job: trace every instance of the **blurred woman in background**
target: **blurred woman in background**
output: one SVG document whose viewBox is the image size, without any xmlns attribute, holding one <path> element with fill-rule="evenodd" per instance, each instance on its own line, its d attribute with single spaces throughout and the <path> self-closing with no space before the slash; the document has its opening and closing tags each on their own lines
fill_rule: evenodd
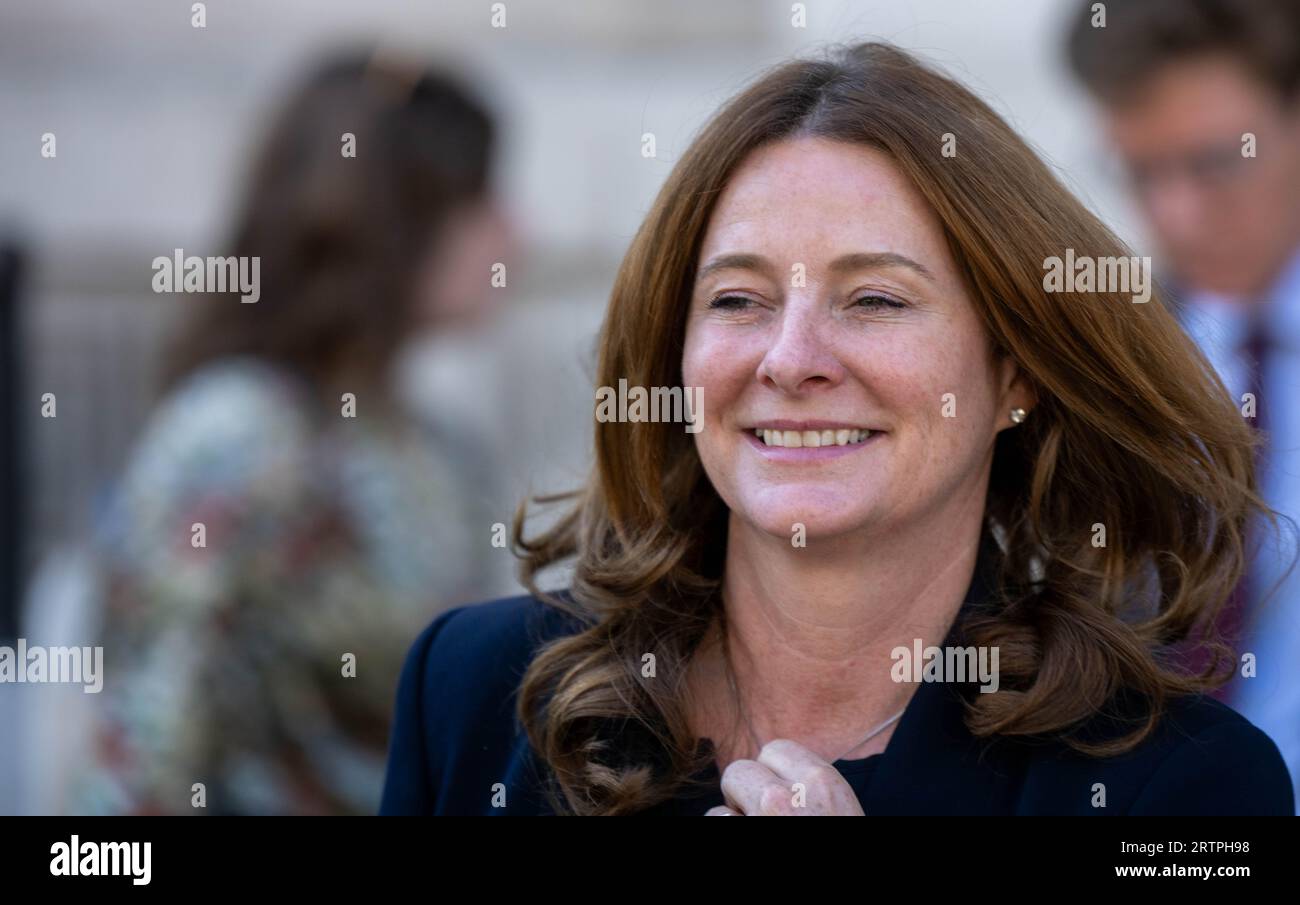
<svg viewBox="0 0 1300 905">
<path fill-rule="evenodd" d="M 494 125 L 486 111 L 452 80 L 439 73 L 358 55 L 321 66 L 296 93 L 274 124 L 255 166 L 230 254 L 260 258 L 260 301 L 242 305 L 237 295 L 210 295 L 176 346 L 170 384 L 126 471 L 103 539 L 109 583 L 103 631 L 107 677 L 93 770 L 82 778 L 75 805 L 91 811 L 226 813 L 374 813 L 378 804 L 394 685 L 403 653 L 416 629 L 453 601 L 481 593 L 483 556 L 473 546 L 462 459 L 405 415 L 392 390 L 391 368 L 406 339 L 430 331 L 484 317 L 492 262 L 501 260 L 508 229 L 488 188 Z"/>
</svg>

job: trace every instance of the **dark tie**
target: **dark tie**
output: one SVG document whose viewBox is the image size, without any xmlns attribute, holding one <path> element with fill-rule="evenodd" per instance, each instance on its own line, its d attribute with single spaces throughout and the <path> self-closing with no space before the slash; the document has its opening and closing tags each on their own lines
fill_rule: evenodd
<svg viewBox="0 0 1300 905">
<path fill-rule="evenodd" d="M 1267 416 L 1270 400 L 1265 397 L 1263 384 L 1271 342 L 1263 317 L 1254 317 L 1242 349 L 1250 375 L 1248 389 L 1255 402 L 1255 418 L 1246 420 L 1262 437 L 1264 441 L 1257 450 L 1255 462 L 1257 477 L 1262 479 L 1262 471 L 1268 460 L 1268 447 Z M 1245 640 L 1243 630 L 1252 607 L 1255 592 L 1249 569 L 1251 562 L 1248 558 L 1247 567 L 1215 624 L 1218 634 L 1240 654 L 1240 645 Z M 1230 703 L 1235 696 L 1240 679 L 1239 661 L 1231 680 L 1212 695 L 1225 703 Z M 1256 527 L 1252 520 L 1247 536 L 1247 553 L 1252 550 Z M 1207 655 L 1203 665 L 1209 665 Z"/>
</svg>

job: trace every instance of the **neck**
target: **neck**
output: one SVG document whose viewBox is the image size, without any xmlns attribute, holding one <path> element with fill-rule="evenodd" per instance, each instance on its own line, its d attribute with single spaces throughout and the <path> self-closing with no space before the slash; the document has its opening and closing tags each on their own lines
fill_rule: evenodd
<svg viewBox="0 0 1300 905">
<path fill-rule="evenodd" d="M 916 638 L 925 646 L 942 644 L 969 587 L 978 555 L 985 499 L 983 489 L 903 531 L 893 525 L 852 537 L 809 539 L 807 548 L 794 548 L 787 538 L 772 536 L 731 516 L 723 593 L 730 659 L 744 707 L 760 744 L 776 738 L 792 738 L 826 759 L 861 757 L 884 749 L 893 727 L 863 745 L 845 750 L 868 731 L 904 708 L 917 686 L 891 680 L 891 651 L 899 645 L 911 649 Z M 718 749 L 742 757 L 755 757 L 743 715 L 735 732 Z M 730 696 L 718 636 L 714 635 L 710 686 Z"/>
</svg>

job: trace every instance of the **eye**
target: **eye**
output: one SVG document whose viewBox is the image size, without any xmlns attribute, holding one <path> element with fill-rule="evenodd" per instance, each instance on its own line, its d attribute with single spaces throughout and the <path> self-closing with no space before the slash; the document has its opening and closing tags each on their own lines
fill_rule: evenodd
<svg viewBox="0 0 1300 905">
<path fill-rule="evenodd" d="M 748 307 L 752 304 L 751 300 L 745 297 L 736 295 L 722 295 L 710 300 L 707 304 L 707 307 L 712 310 L 741 310 Z"/>
<path fill-rule="evenodd" d="M 902 302 L 887 296 L 876 294 L 869 294 L 857 298 L 853 304 L 854 307 L 873 308 L 905 309 L 908 306 Z"/>
</svg>

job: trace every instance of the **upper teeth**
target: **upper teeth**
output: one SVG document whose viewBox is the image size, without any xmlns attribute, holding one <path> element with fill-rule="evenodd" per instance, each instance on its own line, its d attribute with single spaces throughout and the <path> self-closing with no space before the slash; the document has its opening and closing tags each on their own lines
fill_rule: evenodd
<svg viewBox="0 0 1300 905">
<path fill-rule="evenodd" d="M 769 446 L 795 447 L 815 447 L 837 445 L 842 446 L 863 441 L 871 435 L 871 431 L 866 429 L 849 429 L 812 431 L 772 430 L 759 428 L 755 430 L 756 436 Z"/>
</svg>

